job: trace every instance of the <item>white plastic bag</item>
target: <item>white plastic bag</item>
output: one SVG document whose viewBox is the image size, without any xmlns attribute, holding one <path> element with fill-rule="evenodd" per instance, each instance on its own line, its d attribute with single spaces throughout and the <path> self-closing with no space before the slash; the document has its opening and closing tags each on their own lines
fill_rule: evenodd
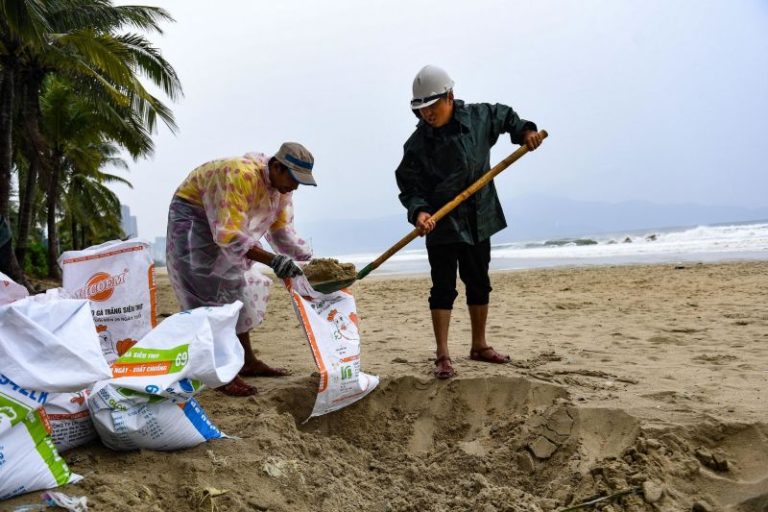
<svg viewBox="0 0 768 512">
<path fill-rule="evenodd" d="M 0 434 L 0 501 L 25 493 L 37 490 L 54 488 L 79 481 L 82 477 L 71 472 L 66 463 L 57 452 L 50 435 L 50 428 L 46 422 L 44 410 L 38 409 L 30 414 L 12 428 Z"/>
<path fill-rule="evenodd" d="M 5 274 L 0 271 L 0 305 L 10 303 L 28 296 L 29 294 L 26 288 L 18 284 Z"/>
<path fill-rule="evenodd" d="M 191 447 L 207 440 L 222 437 L 221 433 L 208 419 L 201 407 L 192 397 L 205 386 L 218 387 L 231 381 L 242 367 L 244 352 L 235 332 L 235 326 L 242 303 L 236 302 L 225 306 L 200 308 L 179 313 L 168 318 L 112 364 L 113 378 L 95 385 L 87 401 L 97 432 L 106 446 L 116 450 L 148 449 L 169 450 Z"/>
<path fill-rule="evenodd" d="M 37 391 L 25 388 L 15 382 L 5 375 L 0 370 L 0 436 L 18 424 L 22 423 L 28 416 L 41 407 L 48 399 L 49 393 Z"/>
<path fill-rule="evenodd" d="M 87 388 L 111 375 L 110 369 L 101 352 L 88 302 L 83 300 L 64 299 L 44 295 L 29 297 L 0 307 L 0 372 L 23 390 L 43 391 L 47 393 L 60 392 L 75 392 Z"/>
<path fill-rule="evenodd" d="M 50 395 L 44 406 L 52 431 L 52 438 L 58 450 L 63 452 L 90 442 L 98 437 L 90 415 L 86 402 L 88 390 L 75 393 L 59 393 Z"/>
<path fill-rule="evenodd" d="M 61 408 L 47 403 L 55 396 L 67 397 L 59 400 L 67 400 L 78 395 L 76 390 L 86 388 L 110 376 L 111 372 L 101 352 L 88 302 L 83 300 L 60 299 L 56 290 L 50 293 L 34 296 L 0 307 L 0 433 L 12 424 L 18 423 L 35 409 L 42 406 L 51 407 L 56 419 L 52 424 L 56 440 L 72 436 L 66 433 L 79 428 L 93 430 L 88 417 L 83 418 L 82 411 L 88 411 L 81 402 L 79 415 L 72 414 L 66 421 L 62 416 Z M 61 446 L 66 449 L 74 446 L 71 440 Z"/>
<path fill-rule="evenodd" d="M 57 292 L 22 299 L 0 307 L 0 500 L 19 494 L 35 490 L 56 487 L 76 481 L 81 477 L 73 475 L 59 455 L 49 434 L 51 430 L 42 407 L 54 392 L 72 392 L 88 387 L 110 375 L 110 370 L 101 352 L 88 302 L 83 300 L 61 299 Z"/>
<path fill-rule="evenodd" d="M 322 294 L 314 290 L 304 276 L 284 280 L 292 298 L 295 311 L 305 332 L 316 364 L 320 373 L 320 382 L 316 401 L 310 418 L 338 410 L 359 400 L 372 391 L 379 383 L 378 377 L 361 372 L 359 324 L 354 297 L 347 289 L 330 294 Z"/>
<path fill-rule="evenodd" d="M 133 239 L 126 241 L 112 241 L 80 251 L 66 251 L 58 258 L 63 274 L 63 288 L 75 298 L 89 299 L 105 357 L 110 364 L 157 324 L 154 267 L 149 243 L 139 239 Z"/>
</svg>

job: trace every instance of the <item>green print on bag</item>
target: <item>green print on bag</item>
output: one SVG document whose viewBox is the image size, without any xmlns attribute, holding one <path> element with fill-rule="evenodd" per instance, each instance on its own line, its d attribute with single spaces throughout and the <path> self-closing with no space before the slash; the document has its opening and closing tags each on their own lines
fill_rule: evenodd
<svg viewBox="0 0 768 512">
<path fill-rule="evenodd" d="M 32 410 L 32 408 L 14 400 L 13 399 L 2 394 L 0 394 L 0 432 L 1 432 L 23 421 Z"/>
<path fill-rule="evenodd" d="M 143 376 L 169 374 L 177 373 L 183 370 L 189 362 L 189 344 L 183 344 L 169 349 L 131 348 L 113 364 L 113 373 L 114 377 L 131 376 Z"/>
</svg>

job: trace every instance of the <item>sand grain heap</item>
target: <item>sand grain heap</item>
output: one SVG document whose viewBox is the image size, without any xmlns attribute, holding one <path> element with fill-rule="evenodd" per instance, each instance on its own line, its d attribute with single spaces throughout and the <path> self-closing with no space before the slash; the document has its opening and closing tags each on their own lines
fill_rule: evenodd
<svg viewBox="0 0 768 512">
<path fill-rule="evenodd" d="M 340 263 L 338 260 L 329 258 L 318 258 L 311 261 L 308 265 L 303 268 L 304 273 L 310 283 L 318 283 L 330 281 L 336 281 L 356 278 L 356 269 L 353 263 Z"/>
</svg>

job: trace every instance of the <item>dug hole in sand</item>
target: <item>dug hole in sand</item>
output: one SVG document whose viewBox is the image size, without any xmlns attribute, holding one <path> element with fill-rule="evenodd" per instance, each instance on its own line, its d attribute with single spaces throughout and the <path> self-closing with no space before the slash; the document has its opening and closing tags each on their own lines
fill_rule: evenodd
<svg viewBox="0 0 768 512">
<path fill-rule="evenodd" d="M 288 459 L 273 457 L 263 465 L 267 474 L 274 468 L 296 488 L 306 487 L 307 510 L 342 510 L 354 504 L 364 510 L 399 511 L 435 510 L 490 511 L 514 511 L 561 510 L 580 503 L 634 489 L 634 493 L 603 502 L 597 511 L 722 510 L 716 503 L 731 503 L 731 510 L 755 512 L 766 510 L 768 470 L 760 461 L 768 460 L 768 429 L 763 425 L 726 425 L 716 422 L 674 427 L 652 426 L 621 410 L 577 406 L 562 387 L 523 378 L 493 376 L 488 378 L 457 379 L 446 383 L 409 377 L 385 381 L 377 392 L 355 406 L 317 419 L 295 433 L 305 443 Z M 276 409 L 300 419 L 309 405 L 300 402 L 298 390 L 286 390 L 277 399 Z M 321 459 L 307 467 L 301 464 L 304 453 Z M 320 478 L 306 478 L 322 466 Z"/>
<path fill-rule="evenodd" d="M 169 454 L 144 451 L 118 455 L 96 445 L 77 452 L 71 463 L 76 471 L 88 474 L 83 482 L 68 489 L 112 510 L 326 511 L 359 510 L 388 512 L 421 511 L 551 511 L 632 489 L 630 494 L 608 500 L 590 509 L 609 512 L 716 511 L 760 512 L 766 510 L 768 431 L 764 425 L 727 425 L 715 422 L 673 427 L 648 424 L 621 410 L 577 406 L 563 387 L 524 378 L 495 376 L 486 378 L 458 378 L 447 383 L 413 377 L 384 380 L 379 389 L 355 405 L 300 425 L 312 408 L 316 383 L 312 378 L 291 378 L 249 400 L 224 401 L 208 392 L 202 401 L 212 417 L 221 418 L 221 427 L 243 439 L 220 441 Z"/>
</svg>

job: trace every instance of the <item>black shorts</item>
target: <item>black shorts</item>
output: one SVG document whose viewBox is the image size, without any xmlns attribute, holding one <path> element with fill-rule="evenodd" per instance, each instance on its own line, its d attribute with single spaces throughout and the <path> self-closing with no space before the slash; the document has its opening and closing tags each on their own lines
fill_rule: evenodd
<svg viewBox="0 0 768 512">
<path fill-rule="evenodd" d="M 489 301 L 489 295 L 492 289 L 488 272 L 490 259 L 490 239 L 474 245 L 463 243 L 446 244 L 427 247 L 428 256 L 431 268 L 432 286 L 429 299 L 430 309 L 452 309 L 454 301 L 458 294 L 456 290 L 456 280 L 457 270 L 462 281 L 465 285 L 468 305 L 487 305 Z"/>
</svg>

